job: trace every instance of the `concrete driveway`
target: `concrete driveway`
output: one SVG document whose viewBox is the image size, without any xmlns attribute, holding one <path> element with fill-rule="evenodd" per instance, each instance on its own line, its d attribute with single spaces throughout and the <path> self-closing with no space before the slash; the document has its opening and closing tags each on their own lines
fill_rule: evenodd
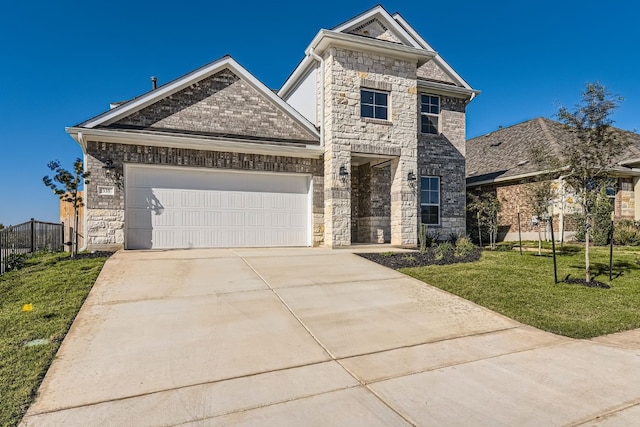
<svg viewBox="0 0 640 427">
<path fill-rule="evenodd" d="M 155 251 L 118 252 L 108 262 L 69 332 L 39 391 L 39 396 L 23 420 L 23 426 L 98 425 L 166 426 L 266 425 L 270 426 L 489 425 L 630 425 L 640 420 L 640 331 L 590 341 L 571 340 L 536 330 L 342 250 L 306 249 L 271 249 Z"/>
</svg>

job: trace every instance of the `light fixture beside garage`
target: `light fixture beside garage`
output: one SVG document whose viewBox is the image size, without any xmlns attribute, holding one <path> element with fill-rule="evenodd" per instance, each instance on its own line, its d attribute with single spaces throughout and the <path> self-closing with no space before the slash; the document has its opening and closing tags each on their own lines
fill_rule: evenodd
<svg viewBox="0 0 640 427">
<path fill-rule="evenodd" d="M 120 187 L 120 183 L 121 175 L 114 164 L 110 158 L 105 161 L 102 167 L 104 174 L 106 178 L 110 179 Z"/>
<path fill-rule="evenodd" d="M 348 170 L 347 169 L 344 165 L 341 165 L 339 171 L 339 176 L 343 181 L 346 180 L 349 174 Z"/>
</svg>

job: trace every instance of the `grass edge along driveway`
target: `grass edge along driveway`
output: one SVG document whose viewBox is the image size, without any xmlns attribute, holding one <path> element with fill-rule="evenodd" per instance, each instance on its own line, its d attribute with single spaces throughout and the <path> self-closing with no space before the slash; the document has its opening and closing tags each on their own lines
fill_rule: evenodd
<svg viewBox="0 0 640 427">
<path fill-rule="evenodd" d="M 0 277 L 0 426 L 13 426 L 19 423 L 24 414 L 36 396 L 37 390 L 59 347 L 106 261 L 107 257 L 71 259 L 68 254 L 60 253 L 35 255 L 27 260 L 23 269 L 6 273 Z"/>
<path fill-rule="evenodd" d="M 480 260 L 474 263 L 401 269 L 402 272 L 429 284 L 457 295 L 523 323 L 543 330 L 573 338 L 589 338 L 632 329 L 640 328 L 640 248 L 623 247 L 614 249 L 613 281 L 609 290 L 562 283 L 554 284 L 552 257 L 548 252 L 540 256 L 533 252 L 526 252 L 521 256 L 518 251 L 484 251 Z M 584 248 L 579 246 L 568 246 L 564 254 L 558 255 L 558 276 L 561 281 L 569 274 L 574 278 L 584 278 Z M 595 280 L 608 283 L 609 252 L 608 248 L 591 248 L 591 270 Z"/>
</svg>

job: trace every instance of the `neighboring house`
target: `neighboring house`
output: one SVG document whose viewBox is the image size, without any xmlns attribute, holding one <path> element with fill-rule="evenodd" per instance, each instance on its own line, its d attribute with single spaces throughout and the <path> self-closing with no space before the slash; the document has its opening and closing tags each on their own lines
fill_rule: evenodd
<svg viewBox="0 0 640 427">
<path fill-rule="evenodd" d="M 354 243 L 384 243 L 415 248 L 421 220 L 445 234 L 465 232 L 465 108 L 477 93 L 397 14 L 391 15 L 379 5 L 331 30 L 320 30 L 307 48 L 303 59 L 276 95 L 228 55 L 222 58 L 67 130 L 85 152 L 85 165 L 92 175 L 86 190 L 87 249 L 261 246 L 348 246 Z"/>
<path fill-rule="evenodd" d="M 545 147 L 553 153 L 559 153 L 559 147 L 571 141 L 574 137 L 564 124 L 544 118 L 536 118 L 519 124 L 468 140 L 466 162 L 467 186 L 469 191 L 478 193 L 485 192 L 494 192 L 502 204 L 499 216 L 500 230 L 500 238 L 507 240 L 518 240 L 517 215 L 519 209 L 521 214 L 521 228 L 523 239 L 537 239 L 537 227 L 532 224 L 532 211 L 529 200 L 530 188 L 543 173 L 528 159 L 530 147 L 536 145 Z M 610 197 L 614 205 L 615 219 L 640 220 L 640 135 L 630 132 L 618 129 L 619 135 L 630 140 L 631 144 L 610 171 L 610 176 L 616 185 L 610 189 Z M 555 222 L 553 230 L 573 232 L 575 228 L 568 215 L 581 212 L 581 207 L 575 195 L 568 190 L 566 184 L 560 179 L 556 179 L 553 185 L 556 195 L 553 205 Z"/>
</svg>

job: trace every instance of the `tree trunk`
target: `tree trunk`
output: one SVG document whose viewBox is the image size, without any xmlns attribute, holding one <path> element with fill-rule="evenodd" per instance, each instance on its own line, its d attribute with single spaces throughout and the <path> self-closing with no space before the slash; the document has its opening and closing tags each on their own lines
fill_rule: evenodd
<svg viewBox="0 0 640 427">
<path fill-rule="evenodd" d="M 539 239 L 538 252 L 538 256 L 540 256 L 542 255 L 541 250 L 541 226 L 539 223 L 538 228 L 538 235 Z"/>
<path fill-rule="evenodd" d="M 591 279 L 590 270 L 590 260 L 589 256 L 590 236 L 590 228 L 587 228 L 586 232 L 585 233 L 585 281 L 589 284 Z"/>
<path fill-rule="evenodd" d="M 71 257 L 74 258 L 77 253 L 78 239 L 78 208 L 74 206 L 74 232 L 72 238 L 72 246 Z"/>
</svg>

